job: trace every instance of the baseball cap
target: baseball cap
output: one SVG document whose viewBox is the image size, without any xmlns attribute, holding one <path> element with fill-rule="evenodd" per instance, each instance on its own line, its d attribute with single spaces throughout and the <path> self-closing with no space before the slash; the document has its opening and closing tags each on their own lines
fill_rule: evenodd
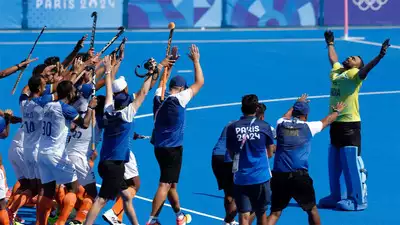
<svg viewBox="0 0 400 225">
<path fill-rule="evenodd" d="M 91 84 L 85 84 L 81 85 L 78 89 L 78 90 L 82 95 L 85 99 L 89 99 L 89 98 L 93 92 L 93 85 Z"/>
<path fill-rule="evenodd" d="M 117 93 L 122 91 L 127 87 L 127 83 L 124 76 L 120 76 L 119 78 L 114 80 L 112 84 L 112 89 L 113 93 Z"/>
<path fill-rule="evenodd" d="M 304 115 L 302 116 L 308 115 L 309 111 L 309 107 L 308 103 L 304 102 L 296 102 L 293 107 L 292 116 L 297 117 L 295 116 L 300 116 Z"/>
<path fill-rule="evenodd" d="M 0 133 L 3 132 L 6 127 L 6 122 L 4 118 L 5 117 L 0 117 Z"/>
<path fill-rule="evenodd" d="M 114 96 L 114 104 L 118 111 L 118 108 L 124 108 L 128 106 L 129 104 L 133 102 L 133 96 L 124 92 L 121 92 Z"/>
<path fill-rule="evenodd" d="M 173 77 L 170 82 L 169 87 L 184 87 L 186 89 L 188 88 L 187 83 L 184 77 L 183 77 L 179 75 L 178 75 L 174 77 Z"/>
</svg>

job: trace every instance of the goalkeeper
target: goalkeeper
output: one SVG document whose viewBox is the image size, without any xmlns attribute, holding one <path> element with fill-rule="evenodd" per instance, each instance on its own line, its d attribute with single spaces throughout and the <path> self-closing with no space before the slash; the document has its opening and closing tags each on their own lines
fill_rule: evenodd
<svg viewBox="0 0 400 225">
<path fill-rule="evenodd" d="M 330 189 L 331 194 L 320 200 L 319 206 L 325 208 L 335 208 L 347 211 L 355 211 L 367 209 L 367 199 L 366 172 L 363 161 L 361 157 L 361 120 L 359 110 L 358 94 L 363 82 L 367 77 L 368 73 L 376 66 L 385 55 L 388 47 L 390 46 L 389 39 L 385 40 L 378 55 L 370 62 L 365 67 L 361 56 L 351 56 L 341 63 L 338 62 L 338 57 L 335 51 L 334 44 L 334 34 L 330 31 L 325 31 L 325 39 L 328 46 L 328 55 L 332 68 L 330 75 L 331 84 L 330 101 L 330 105 L 335 105 L 339 102 L 344 102 L 347 106 L 330 128 L 330 144 L 328 156 L 328 162 Z M 340 186 L 340 178 L 342 171 L 345 179 L 347 194 L 343 199 Z"/>
</svg>

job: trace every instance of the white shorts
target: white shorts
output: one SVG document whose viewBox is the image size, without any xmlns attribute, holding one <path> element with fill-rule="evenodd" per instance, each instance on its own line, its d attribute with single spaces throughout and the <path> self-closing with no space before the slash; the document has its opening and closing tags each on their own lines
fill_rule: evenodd
<svg viewBox="0 0 400 225">
<path fill-rule="evenodd" d="M 25 178 L 30 179 L 40 179 L 39 168 L 38 170 L 37 159 L 38 153 L 37 149 L 33 148 L 24 148 L 23 151 L 23 160 L 25 165 L 26 175 L 25 173 Z"/>
<path fill-rule="evenodd" d="M 8 159 L 10 162 L 14 170 L 15 175 L 18 180 L 23 179 L 26 177 L 27 172 L 26 168 L 27 168 L 24 162 L 23 153 L 23 149 L 20 147 L 16 147 L 12 145 L 9 150 L 8 153 Z"/>
<path fill-rule="evenodd" d="M 61 157 L 57 155 L 51 154 L 38 154 L 38 166 L 41 180 L 42 184 L 45 184 L 54 181 L 58 184 L 67 184 L 73 182 L 77 180 L 77 176 L 74 164 L 71 161 L 68 157 Z"/>
<path fill-rule="evenodd" d="M 6 198 L 6 194 L 8 190 L 6 183 L 6 178 L 2 169 L 0 169 L 0 200 L 4 199 Z"/>
<path fill-rule="evenodd" d="M 96 182 L 95 178 L 95 174 L 89 164 L 88 160 L 86 156 L 70 155 L 69 158 L 71 160 L 75 167 L 78 180 L 79 184 L 83 186 L 87 185 L 88 184 L 94 183 Z"/>
<path fill-rule="evenodd" d="M 134 152 L 130 152 L 130 155 L 129 162 L 125 163 L 125 168 L 124 179 L 126 180 L 139 176 L 139 174 L 136 159 L 134 154 L 132 153 Z"/>
</svg>

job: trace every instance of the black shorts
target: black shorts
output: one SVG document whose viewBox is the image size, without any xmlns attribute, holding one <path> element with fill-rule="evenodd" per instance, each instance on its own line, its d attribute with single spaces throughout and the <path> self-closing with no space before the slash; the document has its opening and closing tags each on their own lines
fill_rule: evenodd
<svg viewBox="0 0 400 225">
<path fill-rule="evenodd" d="M 268 204 L 270 201 L 271 196 L 270 191 L 270 181 L 259 184 L 247 185 L 234 185 L 235 203 L 236 203 L 238 212 L 241 213 L 255 212 L 257 217 L 262 216 L 266 211 L 268 207 Z"/>
<path fill-rule="evenodd" d="M 233 196 L 233 188 L 234 186 L 232 169 L 233 163 L 231 162 L 225 162 L 225 156 L 221 155 L 213 155 L 212 158 L 212 169 L 217 181 L 219 190 L 224 190 L 225 194 L 225 195 L 234 197 Z"/>
<path fill-rule="evenodd" d="M 286 173 L 280 172 L 272 172 L 271 186 L 272 194 L 271 212 L 281 211 L 287 207 L 291 199 L 294 198 L 296 201 L 304 211 L 310 211 L 316 204 L 315 191 L 313 185 L 313 180 L 309 175 L 307 171 L 301 171 L 297 172 Z"/>
<path fill-rule="evenodd" d="M 160 171 L 160 177 L 159 181 L 162 183 L 178 183 L 182 164 L 182 161 L 183 147 L 181 146 L 177 147 L 163 147 L 155 148 L 155 155 L 159 165 Z"/>
<path fill-rule="evenodd" d="M 346 146 L 354 146 L 358 147 L 358 155 L 361 155 L 361 122 L 335 122 L 330 125 L 330 134 L 331 144 L 337 148 L 339 149 Z"/>
<path fill-rule="evenodd" d="M 100 162 L 98 166 L 98 170 L 99 174 L 102 179 L 102 185 L 99 192 L 99 197 L 110 200 L 114 200 L 121 191 L 127 189 L 128 186 L 124 179 L 125 167 L 125 162 L 118 160 L 119 161 L 113 160 L 106 160 Z"/>
</svg>

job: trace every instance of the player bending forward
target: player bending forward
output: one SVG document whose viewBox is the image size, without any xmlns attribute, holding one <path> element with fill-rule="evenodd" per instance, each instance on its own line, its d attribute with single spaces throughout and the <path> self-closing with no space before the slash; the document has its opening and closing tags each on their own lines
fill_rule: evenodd
<svg viewBox="0 0 400 225">
<path fill-rule="evenodd" d="M 40 225 L 47 225 L 49 215 L 52 207 L 56 189 L 56 184 L 64 184 L 68 192 L 63 199 L 61 212 L 56 224 L 60 225 L 65 223 L 75 205 L 77 198 L 75 193 L 78 187 L 76 171 L 74 165 L 68 157 L 65 151 L 66 142 L 71 122 L 82 128 L 88 128 L 90 124 L 92 114 L 92 110 L 96 105 L 96 101 L 95 97 L 89 104 L 88 111 L 83 119 L 71 105 L 76 101 L 76 90 L 71 81 L 62 81 L 57 88 L 58 101 L 49 103 L 44 106 L 42 125 L 42 135 L 40 141 L 40 150 L 38 156 L 38 161 L 39 169 L 43 190 L 43 195 L 39 200 L 38 216 L 37 220 Z"/>
</svg>

